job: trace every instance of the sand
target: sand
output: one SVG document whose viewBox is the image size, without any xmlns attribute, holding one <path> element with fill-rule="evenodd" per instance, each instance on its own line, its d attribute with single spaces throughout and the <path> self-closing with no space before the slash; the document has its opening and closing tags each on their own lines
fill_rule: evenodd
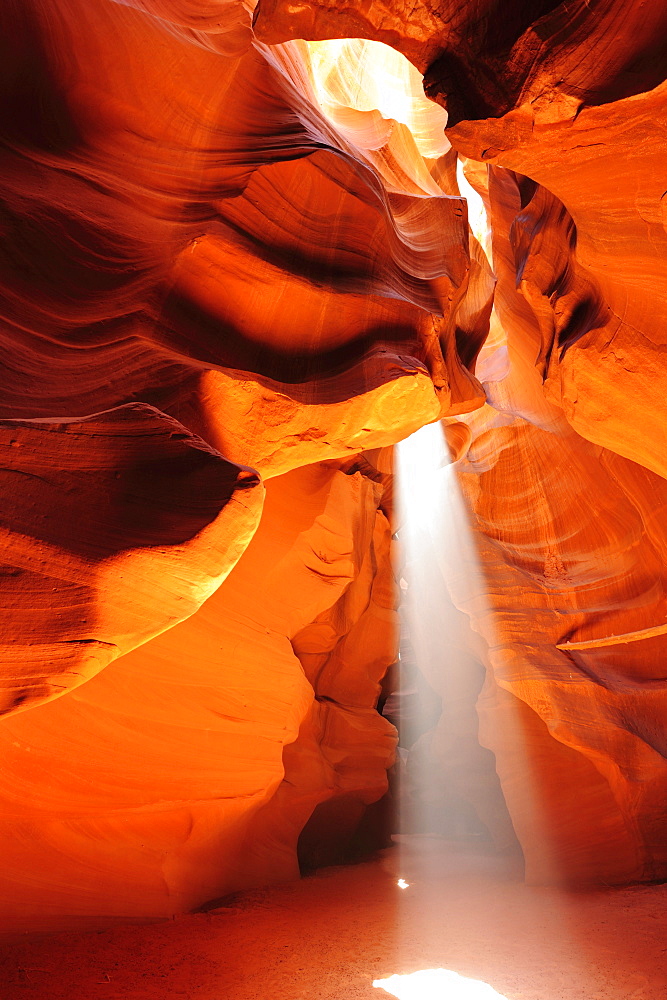
<svg viewBox="0 0 667 1000">
<path fill-rule="evenodd" d="M 117 927 L 100 932 L 6 941 L 0 949 L 1 1000 L 229 1000 L 386 1000 L 391 995 L 371 985 L 374 980 L 438 967 L 488 984 L 507 1000 L 667 1000 L 667 885 L 572 891 L 524 885 L 516 862 L 494 855 L 486 845 L 410 836 L 368 863 L 323 870 L 298 882 L 240 894 L 212 910 L 157 924 Z M 438 995 L 438 1000 L 469 1000 L 454 987 Z M 410 883 L 405 890 L 396 885 L 399 877 Z"/>
</svg>

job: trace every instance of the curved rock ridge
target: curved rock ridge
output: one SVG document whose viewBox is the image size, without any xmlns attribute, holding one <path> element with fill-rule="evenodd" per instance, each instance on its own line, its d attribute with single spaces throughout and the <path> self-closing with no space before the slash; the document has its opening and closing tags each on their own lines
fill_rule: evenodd
<svg viewBox="0 0 667 1000">
<path fill-rule="evenodd" d="M 24 710 L 77 687 L 117 657 L 193 613 L 229 573 L 255 531 L 261 515 L 263 489 L 256 471 L 230 463 L 180 424 L 146 404 L 129 404 L 90 417 L 53 422 L 44 419 L 0 421 L 1 478 L 0 527 L 3 536 L 2 597 L 3 634 L 0 649 L 1 712 Z"/>
<path fill-rule="evenodd" d="M 251 17 L 253 5 L 233 0 L 209 0 L 203 3 L 198 0 L 114 0 L 114 2 L 137 9 L 155 17 L 167 31 L 179 38 L 231 58 L 248 50 L 252 40 Z"/>
<path fill-rule="evenodd" d="M 374 711 L 379 679 L 393 657 L 394 590 L 391 578 L 388 523 L 376 507 L 381 487 L 358 472 L 343 473 L 332 463 L 319 463 L 268 481 L 262 521 L 233 571 L 196 614 L 119 659 L 74 692 L 3 722 L 0 837 L 5 863 L 0 880 L 0 927 L 54 929 L 64 926 L 103 926 L 115 918 L 165 918 L 244 887 L 298 876 L 296 848 L 301 827 L 319 802 L 334 795 L 358 811 L 385 791 L 395 740 L 393 728 Z"/>
<path fill-rule="evenodd" d="M 491 217 L 498 220 L 499 241 L 509 237 L 509 253 L 501 251 L 508 264 L 506 293 L 497 290 L 509 312 L 505 324 L 516 322 L 516 315 L 531 316 L 532 340 L 537 340 L 547 396 L 561 408 L 574 428 L 588 439 L 665 475 L 665 401 L 658 387 L 664 375 L 664 328 L 667 292 L 663 263 L 667 242 L 667 230 L 659 223 L 665 174 L 655 159 L 654 141 L 663 126 L 665 98 L 664 89 L 628 100 L 629 108 L 616 104 L 606 109 L 607 115 L 626 124 L 610 135 L 603 108 L 583 109 L 571 127 L 568 176 L 577 180 L 560 181 L 553 167 L 542 172 L 539 165 L 553 138 L 561 151 L 564 125 L 548 127 L 540 139 L 540 151 L 527 143 L 524 156 L 501 156 L 520 174 L 490 166 Z M 619 197 L 619 180 L 610 181 L 620 164 L 624 176 L 637 177 L 638 193 L 631 203 Z M 518 285 L 529 310 L 519 303 L 514 289 Z M 646 419 L 655 427 L 654 435 L 643 434 Z M 575 135 L 580 129 L 588 131 L 585 141 Z M 598 128 L 598 142 L 590 133 Z"/>
<path fill-rule="evenodd" d="M 1 406 L 6 415 L 70 415 L 116 405 L 138 397 L 178 416 L 184 393 L 196 408 L 196 378 L 203 368 L 229 372 L 236 382 L 271 380 L 285 395 L 312 382 L 311 400 L 318 403 L 318 381 L 338 376 L 341 398 L 358 396 L 358 384 L 347 385 L 346 372 L 368 357 L 366 380 L 371 388 L 401 376 L 400 366 L 383 373 L 384 353 L 420 360 L 436 376 L 443 409 L 450 404 L 449 384 L 438 338 L 447 346 L 453 334 L 452 308 L 465 293 L 469 267 L 463 203 L 440 192 L 432 204 L 441 240 L 434 240 L 423 220 L 424 201 L 410 192 L 386 192 L 377 170 L 348 145 L 316 107 L 299 49 L 253 50 L 229 59 L 164 27 L 177 15 L 165 7 L 162 20 L 130 7 L 103 0 L 91 5 L 69 0 L 47 17 L 39 4 L 22 5 L 11 31 L 23 41 L 12 57 L 19 62 L 1 125 L 7 149 L 3 163 L 5 245 L 12 248 L 0 270 L 4 334 L 0 339 L 8 373 Z M 476 406 L 482 392 L 463 366 L 451 363 L 455 403 Z M 424 410 L 407 420 L 406 433 L 435 413 L 426 399 Z M 30 59 L 38 46 L 44 70 L 39 80 L 30 78 Z M 124 38 L 124 60 L 116 60 L 111 38 Z M 44 384 L 37 405 L 34 400 L 33 377 L 37 369 Z M 372 448 L 392 441 L 389 436 L 363 443 Z M 159 51 L 161 62 L 145 60 L 145 51 Z M 414 362 L 407 361 L 406 378 L 414 376 Z M 332 455 L 325 449 L 304 462 Z M 62 49 L 73 65 L 60 65 Z"/>
</svg>

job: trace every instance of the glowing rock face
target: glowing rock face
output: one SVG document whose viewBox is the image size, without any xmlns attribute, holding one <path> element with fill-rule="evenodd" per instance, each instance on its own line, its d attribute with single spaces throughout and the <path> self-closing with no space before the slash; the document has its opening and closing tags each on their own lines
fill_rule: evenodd
<svg viewBox="0 0 667 1000">
<path fill-rule="evenodd" d="M 424 96 L 422 76 L 400 53 L 386 45 L 363 39 L 347 39 L 342 41 L 310 42 L 307 49 L 316 98 L 322 109 L 344 136 L 369 155 L 371 150 L 380 152 L 385 161 L 393 156 L 404 170 L 427 195 L 439 196 L 441 192 L 428 171 L 427 159 L 436 159 L 451 148 L 445 134 L 447 114 Z M 385 177 L 385 183 L 391 183 L 390 177 Z"/>
<path fill-rule="evenodd" d="M 404 975 L 393 975 L 385 979 L 373 981 L 373 986 L 381 988 L 398 1000 L 505 1000 L 505 998 L 486 983 L 461 976 L 455 972 L 443 969 L 430 969 Z"/>
<path fill-rule="evenodd" d="M 615 0 L 604 7 L 518 3 L 497 22 L 489 4 L 394 7 L 261 0 L 255 47 L 245 4 L 172 0 L 28 0 L 9 9 L 0 40 L 7 73 L 0 111 L 3 239 L 0 257 L 0 422 L 3 559 L 0 652 L 3 764 L 0 786 L 1 926 L 44 929 L 108 918 L 167 916 L 237 888 L 297 875 L 297 848 L 318 858 L 327 822 L 334 855 L 384 789 L 395 735 L 375 710 L 379 682 L 395 657 L 396 591 L 391 571 L 392 497 L 387 447 L 443 415 L 480 549 L 489 600 L 458 592 L 451 599 L 488 648 L 474 665 L 486 678 L 479 702 L 482 742 L 492 750 L 530 879 L 610 882 L 665 875 L 664 621 L 667 613 L 664 330 L 667 326 L 662 132 L 664 5 Z M 441 774 L 461 783 L 461 770 L 443 735 L 457 718 L 444 718 L 431 747 Z M 461 706 L 465 739 L 477 739 L 476 691 Z M 457 180 L 461 183 L 478 192 L 471 233 Z M 387 41 L 410 58 L 416 70 L 374 44 Z M 425 72 L 430 106 L 418 92 L 416 72 Z"/>
</svg>

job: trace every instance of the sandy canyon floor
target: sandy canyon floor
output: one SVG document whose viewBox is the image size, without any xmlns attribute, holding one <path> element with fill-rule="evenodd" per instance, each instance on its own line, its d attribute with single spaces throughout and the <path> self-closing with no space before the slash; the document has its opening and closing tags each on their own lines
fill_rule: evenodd
<svg viewBox="0 0 667 1000">
<path fill-rule="evenodd" d="M 575 892 L 525 886 L 515 863 L 493 855 L 482 845 L 421 837 L 406 839 L 371 862 L 322 871 L 302 881 L 237 895 L 212 911 L 158 924 L 116 927 L 100 932 L 5 942 L 0 948 L 0 996 L 5 1000 L 250 1000 L 380 1000 L 391 995 L 371 985 L 375 979 L 439 967 L 488 984 L 507 1000 L 665 1000 L 667 996 L 667 885 Z M 461 994 L 455 984 L 437 995 L 438 1000 L 470 1000 L 470 988 L 463 982 Z M 407 889 L 397 887 L 399 877 L 410 883 Z M 427 993 L 422 1000 L 435 1000 L 436 994 Z"/>
</svg>

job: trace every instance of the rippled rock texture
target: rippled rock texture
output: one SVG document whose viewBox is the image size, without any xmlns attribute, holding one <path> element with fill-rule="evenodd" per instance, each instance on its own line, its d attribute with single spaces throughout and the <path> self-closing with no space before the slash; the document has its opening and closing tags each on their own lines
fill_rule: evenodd
<svg viewBox="0 0 667 1000">
<path fill-rule="evenodd" d="M 229 0 L 13 0 L 2 11 L 0 322 L 0 498 L 3 534 L 0 735 L 1 926 L 27 929 L 168 916 L 241 888 L 298 874 L 297 852 L 317 863 L 353 838 L 367 806 L 383 796 L 396 742 L 393 729 L 375 709 L 381 682 L 396 656 L 397 592 L 390 563 L 394 513 L 389 446 L 443 416 L 477 537 L 487 597 L 450 582 L 452 606 L 474 631 L 482 746 L 493 751 L 505 801 L 532 880 L 625 881 L 665 877 L 665 548 L 665 342 L 667 328 L 664 7 L 656 2 L 522 3 L 507 11 L 486 0 L 443 7 L 261 2 L 255 13 Z M 465 682 L 462 711 L 474 742 L 477 684 Z M 452 772 L 451 741 L 437 737 L 433 754 Z M 363 38 L 390 44 L 382 57 Z"/>
</svg>

